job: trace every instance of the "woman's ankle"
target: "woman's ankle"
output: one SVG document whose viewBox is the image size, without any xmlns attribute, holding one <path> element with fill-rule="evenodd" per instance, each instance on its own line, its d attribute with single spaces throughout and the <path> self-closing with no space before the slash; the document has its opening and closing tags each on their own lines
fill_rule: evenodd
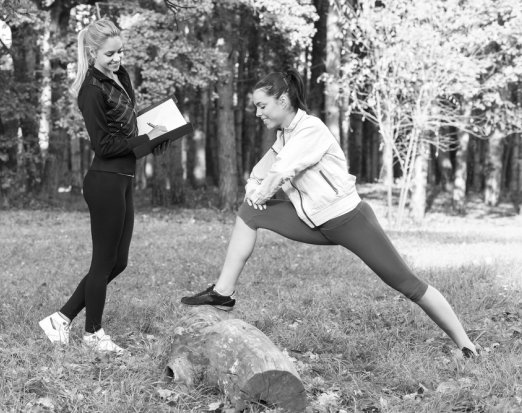
<svg viewBox="0 0 522 413">
<path fill-rule="evenodd" d="M 62 317 L 69 325 L 72 321 L 72 320 L 61 312 L 59 311 L 57 312 L 60 317 Z"/>
<path fill-rule="evenodd" d="M 231 296 L 234 294 L 235 290 L 232 286 L 232 288 L 225 286 L 226 287 L 219 286 L 216 284 L 213 289 L 216 293 L 222 296 Z"/>
</svg>

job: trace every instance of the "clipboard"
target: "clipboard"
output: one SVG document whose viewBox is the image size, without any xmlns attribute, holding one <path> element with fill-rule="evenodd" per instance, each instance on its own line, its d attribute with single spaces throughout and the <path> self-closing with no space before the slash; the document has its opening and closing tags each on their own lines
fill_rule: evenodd
<svg viewBox="0 0 522 413">
<path fill-rule="evenodd" d="M 176 105 L 177 101 L 175 97 L 171 96 L 164 99 L 150 106 L 139 111 L 137 115 L 138 135 L 142 135 L 148 133 L 153 129 L 148 123 L 155 125 L 162 125 L 167 128 L 167 132 L 149 141 L 134 148 L 134 153 L 137 159 L 149 154 L 159 145 L 166 141 L 170 140 L 174 141 L 184 136 L 193 132 L 193 127 L 191 123 L 186 121 Z"/>
</svg>

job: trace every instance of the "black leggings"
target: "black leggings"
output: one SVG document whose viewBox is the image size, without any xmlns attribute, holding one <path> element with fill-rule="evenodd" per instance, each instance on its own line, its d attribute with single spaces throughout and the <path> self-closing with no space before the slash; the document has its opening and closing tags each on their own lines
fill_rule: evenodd
<svg viewBox="0 0 522 413">
<path fill-rule="evenodd" d="M 105 302 L 107 285 L 126 268 L 134 221 L 133 196 L 133 177 L 113 173 L 89 170 L 85 177 L 83 184 L 83 193 L 90 212 L 93 250 L 91 265 L 88 273 L 80 282 L 74 293 L 60 311 L 72 321 L 85 306 L 86 311 L 85 332 L 94 333 L 100 329 Z"/>
<path fill-rule="evenodd" d="M 330 220 L 316 228 L 311 228 L 299 218 L 291 202 L 278 200 L 272 200 L 267 202 L 266 210 L 258 210 L 245 203 L 240 207 L 238 214 L 243 221 L 253 229 L 263 228 L 270 230 L 290 239 L 306 243 L 320 245 L 340 245 L 350 250 L 358 256 L 387 284 L 415 302 L 423 296 L 428 286 L 425 282 L 416 277 L 403 259 L 399 254 L 380 225 L 370 205 L 364 201 L 360 202 L 354 210 L 334 219 Z"/>
</svg>

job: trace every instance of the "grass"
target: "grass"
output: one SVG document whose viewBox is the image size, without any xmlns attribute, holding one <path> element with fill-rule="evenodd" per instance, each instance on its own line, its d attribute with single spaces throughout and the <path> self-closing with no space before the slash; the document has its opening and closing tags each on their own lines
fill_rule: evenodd
<svg viewBox="0 0 522 413">
<path fill-rule="evenodd" d="M 455 308 L 472 338 L 486 349 L 478 360 L 462 360 L 452 343 L 418 308 L 387 287 L 351 253 L 339 247 L 317 247 L 290 242 L 272 233 L 261 231 L 257 247 L 240 280 L 236 314 L 260 329 L 294 359 L 310 399 L 310 412 L 522 412 L 522 227 L 520 218 L 474 210 L 468 217 L 451 217 L 434 210 L 422 226 L 409 225 L 401 231 L 388 230 L 389 235 L 418 274 L 441 290 Z M 103 325 L 118 343 L 132 351 L 132 357 L 119 360 L 86 352 L 80 344 L 83 327 L 83 312 L 73 325 L 72 345 L 65 349 L 53 347 L 40 333 L 36 321 L 60 307 L 89 266 L 91 249 L 88 217 L 84 208 L 79 211 L 42 210 L 0 211 L 0 281 L 2 286 L 0 304 L 0 412 L 207 412 L 211 403 L 226 401 L 218 389 L 199 387 L 190 391 L 177 388 L 163 375 L 171 336 L 182 310 L 178 299 L 187 292 L 199 290 L 218 276 L 235 216 L 207 209 L 187 210 L 138 209 L 128 269 L 110 286 Z M 385 216 L 382 203 L 368 195 L 380 218 Z M 271 411 L 252 405 L 247 411 Z"/>
</svg>

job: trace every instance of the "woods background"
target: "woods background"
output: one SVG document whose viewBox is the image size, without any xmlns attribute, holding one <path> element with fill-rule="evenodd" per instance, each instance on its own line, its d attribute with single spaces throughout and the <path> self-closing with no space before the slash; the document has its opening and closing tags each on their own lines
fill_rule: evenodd
<svg viewBox="0 0 522 413">
<path fill-rule="evenodd" d="M 495 206 L 502 200 L 511 202 L 516 213 L 520 213 L 522 173 L 522 6 L 510 0 L 369 1 L 365 0 L 211 0 L 139 1 L 0 1 L 0 205 L 4 208 L 28 204 L 32 199 L 50 203 L 64 192 L 79 194 L 92 154 L 82 117 L 67 90 L 74 77 L 78 31 L 99 16 L 110 16 L 123 30 L 125 55 L 124 64 L 131 73 L 140 108 L 167 96 L 175 95 L 186 118 L 194 125 L 195 133 L 174 144 L 162 157 L 150 156 L 139 161 L 135 188 L 154 205 L 194 204 L 198 200 L 220 208 L 234 208 L 242 199 L 243 186 L 253 165 L 272 144 L 276 133 L 266 130 L 255 116 L 251 88 L 265 74 L 295 66 L 307 80 L 309 111 L 324 120 L 345 151 L 351 172 L 362 182 L 382 182 L 388 189 L 389 216 L 400 222 L 408 212 L 420 221 L 436 196 L 447 196 L 455 213 L 465 213 L 467 195 L 479 194 L 486 205 Z"/>
</svg>

